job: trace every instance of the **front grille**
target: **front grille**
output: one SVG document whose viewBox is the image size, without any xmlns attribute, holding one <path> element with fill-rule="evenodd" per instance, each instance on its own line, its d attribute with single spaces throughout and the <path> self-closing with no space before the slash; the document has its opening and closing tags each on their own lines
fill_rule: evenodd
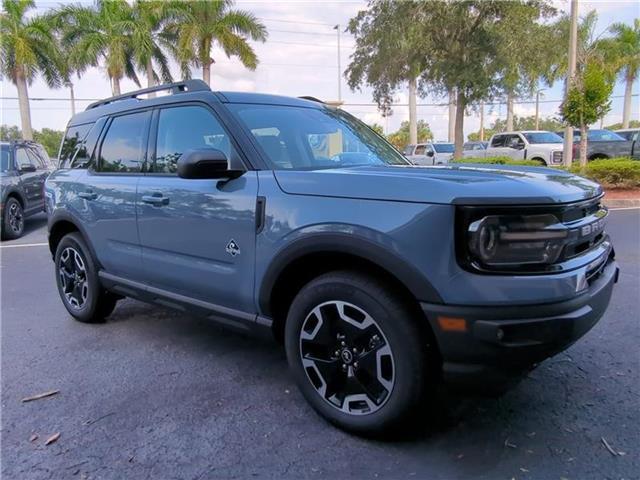
<svg viewBox="0 0 640 480">
<path fill-rule="evenodd" d="M 563 152 L 561 151 L 553 151 L 552 154 L 552 163 L 557 164 L 561 164 L 563 160 Z"/>
<path fill-rule="evenodd" d="M 565 226 L 570 229 L 570 235 L 566 244 L 558 260 L 560 262 L 571 259 L 584 254 L 593 249 L 598 247 L 607 237 L 604 231 L 605 221 L 608 211 L 601 203 L 599 198 L 575 204 L 569 205 L 560 209 L 556 215 Z"/>
</svg>

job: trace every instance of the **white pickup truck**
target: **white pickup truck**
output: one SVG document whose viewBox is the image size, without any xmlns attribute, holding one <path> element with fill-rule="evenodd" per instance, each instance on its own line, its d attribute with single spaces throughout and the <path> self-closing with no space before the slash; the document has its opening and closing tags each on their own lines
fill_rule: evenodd
<svg viewBox="0 0 640 480">
<path fill-rule="evenodd" d="M 543 165 L 552 166 L 557 166 L 562 165 L 563 159 L 563 139 L 555 133 L 547 131 L 518 131 L 514 132 L 505 132 L 493 135 L 490 140 L 487 149 L 482 152 L 478 152 L 478 156 L 484 157 L 501 156 L 507 156 L 517 160 L 524 159 L 538 161 Z"/>
<path fill-rule="evenodd" d="M 404 156 L 415 165 L 425 166 L 434 165 L 440 165 L 447 164 L 452 159 L 454 151 L 454 144 L 442 142 L 428 142 L 430 143 L 408 144 L 403 151 Z"/>
</svg>

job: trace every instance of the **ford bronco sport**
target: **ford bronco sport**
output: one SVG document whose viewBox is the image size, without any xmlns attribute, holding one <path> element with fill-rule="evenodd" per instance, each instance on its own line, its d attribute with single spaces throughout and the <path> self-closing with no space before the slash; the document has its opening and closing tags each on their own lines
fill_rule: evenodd
<svg viewBox="0 0 640 480">
<path fill-rule="evenodd" d="M 351 115 L 315 100 L 248 93 L 213 92 L 201 81 L 189 81 L 141 90 L 99 102 L 71 118 L 60 150 L 59 167 L 46 182 L 49 240 L 60 298 L 71 315 L 81 322 L 98 322 L 108 316 L 123 296 L 203 315 L 244 331 L 267 332 L 283 342 L 292 374 L 309 404 L 337 426 L 361 433 L 383 432 L 410 419 L 436 381 L 482 387 L 510 382 L 546 358 L 565 349 L 593 327 L 607 307 L 618 272 L 611 243 L 604 229 L 607 210 L 601 204 L 601 186 L 563 171 L 543 168 L 492 166 L 413 167 L 381 137 Z M 164 88 L 174 94 L 143 100 L 141 95 Z"/>
</svg>

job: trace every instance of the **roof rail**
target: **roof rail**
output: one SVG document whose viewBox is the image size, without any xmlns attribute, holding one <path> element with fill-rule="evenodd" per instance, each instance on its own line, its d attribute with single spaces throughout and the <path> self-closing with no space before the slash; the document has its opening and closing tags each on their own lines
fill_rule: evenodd
<svg viewBox="0 0 640 480">
<path fill-rule="evenodd" d="M 320 103 L 326 103 L 321 100 L 315 97 L 311 96 L 300 96 L 298 98 L 315 102 Z"/>
<path fill-rule="evenodd" d="M 184 92 L 203 91 L 210 91 L 210 87 L 203 81 L 198 79 L 192 79 L 173 83 L 169 83 L 141 89 L 104 99 L 90 104 L 85 110 L 88 110 L 122 100 L 129 99 L 134 99 L 141 95 L 159 91 L 170 90 L 173 95 Z"/>
</svg>

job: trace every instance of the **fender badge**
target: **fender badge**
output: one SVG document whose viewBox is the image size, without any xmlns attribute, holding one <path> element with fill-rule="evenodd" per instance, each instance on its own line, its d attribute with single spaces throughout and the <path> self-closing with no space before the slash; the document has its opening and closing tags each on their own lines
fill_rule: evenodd
<svg viewBox="0 0 640 480">
<path fill-rule="evenodd" d="M 227 244 L 225 249 L 227 253 L 234 257 L 240 254 L 241 253 L 240 248 L 233 238 L 231 239 L 228 244 Z"/>
</svg>

